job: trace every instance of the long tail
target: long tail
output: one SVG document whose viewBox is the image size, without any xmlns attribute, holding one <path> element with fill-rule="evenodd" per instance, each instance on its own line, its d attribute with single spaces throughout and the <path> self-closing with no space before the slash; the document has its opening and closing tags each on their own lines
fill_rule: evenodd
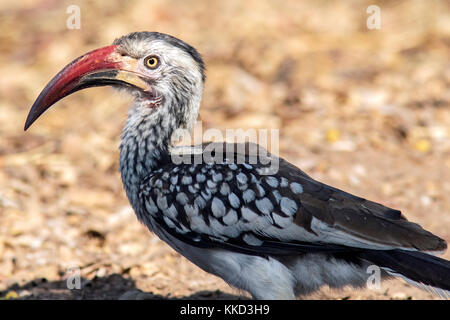
<svg viewBox="0 0 450 320">
<path fill-rule="evenodd" d="M 445 299 L 450 299 L 450 261 L 428 254 L 416 251 L 396 250 L 364 250 L 361 254 L 361 258 L 369 261 L 379 266 L 391 275 L 401 277 L 406 281 L 418 287 L 431 292 Z"/>
</svg>

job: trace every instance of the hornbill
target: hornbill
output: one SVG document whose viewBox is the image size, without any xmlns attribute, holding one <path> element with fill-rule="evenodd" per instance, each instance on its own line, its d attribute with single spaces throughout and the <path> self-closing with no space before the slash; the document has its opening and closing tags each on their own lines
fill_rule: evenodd
<svg viewBox="0 0 450 320">
<path fill-rule="evenodd" d="M 369 278 L 368 268 L 373 265 L 379 267 L 381 278 L 399 276 L 418 286 L 426 287 L 443 297 L 450 295 L 450 262 L 434 255 L 446 250 L 446 242 L 415 223 L 408 221 L 401 212 L 345 192 L 317 181 L 283 159 L 266 152 L 256 144 L 206 143 L 196 146 L 176 147 L 173 138 L 179 130 L 191 130 L 197 118 L 205 80 L 205 66 L 201 56 L 192 46 L 172 36 L 156 32 L 135 32 L 116 39 L 113 44 L 90 52 L 74 60 L 53 78 L 42 91 L 30 110 L 25 125 L 25 130 L 48 108 L 64 97 L 84 88 L 109 85 L 125 90 L 135 97 L 121 136 L 120 153 L 120 172 L 127 196 L 139 220 L 175 250 L 202 269 L 223 279 L 230 285 L 249 292 L 256 299 L 290 299 L 314 292 L 324 285 L 337 289 L 346 286 L 363 287 Z M 269 170 L 269 164 L 278 163 L 277 170 Z"/>
</svg>

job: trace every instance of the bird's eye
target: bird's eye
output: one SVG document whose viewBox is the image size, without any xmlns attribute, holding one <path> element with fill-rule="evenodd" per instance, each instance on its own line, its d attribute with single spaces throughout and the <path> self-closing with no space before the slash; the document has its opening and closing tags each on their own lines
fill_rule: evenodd
<svg viewBox="0 0 450 320">
<path fill-rule="evenodd" d="M 158 67 L 160 63 L 158 57 L 154 56 L 148 56 L 150 57 L 146 57 L 144 62 L 146 67 L 151 68 L 149 69 L 154 69 Z"/>
</svg>

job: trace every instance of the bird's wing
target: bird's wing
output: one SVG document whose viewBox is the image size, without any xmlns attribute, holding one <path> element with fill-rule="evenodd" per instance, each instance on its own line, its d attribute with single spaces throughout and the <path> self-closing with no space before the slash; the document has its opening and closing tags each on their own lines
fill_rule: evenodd
<svg viewBox="0 0 450 320">
<path fill-rule="evenodd" d="M 141 182 L 140 196 L 144 214 L 151 215 L 156 222 L 173 236 L 197 246 L 214 247 L 226 247 L 233 250 L 261 254 L 290 254 L 294 251 L 298 252 L 346 250 L 350 247 L 356 248 L 387 249 L 399 248 L 426 251 L 440 251 L 446 248 L 445 241 L 424 230 L 417 224 L 407 221 L 398 211 L 347 193 L 314 180 L 293 165 L 282 159 L 267 155 L 279 162 L 276 171 L 267 175 L 270 164 L 252 163 L 247 155 L 252 154 L 251 145 L 247 144 L 247 149 L 243 152 L 235 149 L 218 158 L 219 152 L 213 152 L 216 163 L 208 163 L 208 159 L 192 159 L 179 164 L 171 163 L 155 172 Z M 198 154 L 205 157 L 205 148 Z M 230 162 L 230 153 L 237 157 Z M 245 154 L 244 159 L 236 159 Z"/>
</svg>

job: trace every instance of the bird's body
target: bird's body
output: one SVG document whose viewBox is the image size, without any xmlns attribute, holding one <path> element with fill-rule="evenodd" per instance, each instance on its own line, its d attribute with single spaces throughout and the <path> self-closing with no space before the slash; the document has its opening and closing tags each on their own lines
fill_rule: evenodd
<svg viewBox="0 0 450 320">
<path fill-rule="evenodd" d="M 334 287 L 342 287 L 350 282 L 358 286 L 365 285 L 367 278 L 367 264 L 357 260 L 340 258 L 341 247 L 314 246 L 306 241 L 317 241 L 321 238 L 313 232 L 307 231 L 294 223 L 296 203 L 294 196 L 302 188 L 294 183 L 289 184 L 289 179 L 282 179 L 278 187 L 272 176 L 261 176 L 254 171 L 254 166 L 247 163 L 239 165 L 228 160 L 222 163 L 206 164 L 187 164 L 175 165 L 169 162 L 149 173 L 140 183 L 139 197 L 133 206 L 138 217 L 146 226 L 174 249 L 204 270 L 220 277 L 233 286 L 250 292 L 253 297 L 261 299 L 292 299 L 297 294 L 303 294 L 315 291 L 324 284 Z M 280 238 L 292 243 L 292 247 L 283 248 Z"/>
<path fill-rule="evenodd" d="M 450 263 L 427 253 L 446 250 L 446 242 L 408 220 L 398 211 L 344 192 L 316 181 L 288 162 L 271 154 L 253 144 L 206 143 L 202 145 L 182 149 L 180 162 L 180 149 L 173 146 L 172 141 L 180 129 L 191 129 L 197 118 L 205 79 L 203 61 L 195 49 L 178 39 L 160 33 L 134 33 L 116 40 L 112 46 L 90 54 L 80 61 L 89 61 L 90 55 L 106 56 L 107 66 L 89 66 L 88 71 L 67 80 L 70 86 L 57 97 L 55 89 L 62 85 L 56 77 L 38 98 L 27 121 L 27 127 L 48 107 L 64 96 L 87 86 L 110 84 L 125 86 L 136 96 L 123 131 L 120 149 L 120 169 L 126 193 L 139 220 L 175 250 L 204 270 L 220 277 L 233 286 L 251 293 L 254 298 L 267 299 L 289 299 L 315 291 L 323 285 L 339 288 L 349 285 L 357 287 L 365 286 L 370 275 L 368 269 L 372 264 L 380 267 L 380 276 L 399 275 L 414 283 L 442 289 L 444 294 L 450 290 Z M 278 165 L 276 173 L 267 169 L 274 160 Z M 74 62 L 64 71 L 73 74 Z"/>
</svg>

